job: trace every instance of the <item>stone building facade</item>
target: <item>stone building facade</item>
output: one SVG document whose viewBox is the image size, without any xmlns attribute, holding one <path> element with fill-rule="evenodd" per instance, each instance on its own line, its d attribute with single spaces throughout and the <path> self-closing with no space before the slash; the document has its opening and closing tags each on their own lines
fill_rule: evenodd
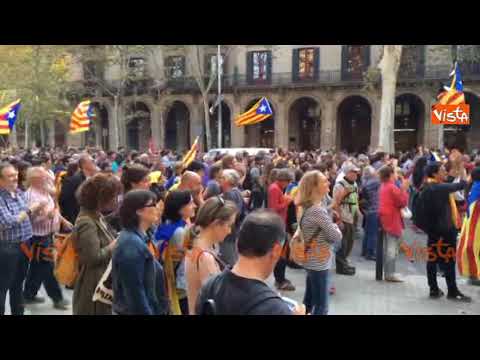
<svg viewBox="0 0 480 360">
<path fill-rule="evenodd" d="M 266 46 L 236 45 L 224 60 L 222 115 L 222 147 L 234 147 L 275 146 L 302 150 L 309 149 L 344 149 L 350 151 L 364 151 L 378 147 L 381 95 L 379 83 L 367 88 L 364 73 L 377 67 L 382 51 L 382 45 L 284 45 Z M 459 58 L 459 46 L 445 45 L 404 45 L 397 89 L 394 133 L 396 150 L 406 150 L 418 144 L 438 148 L 455 144 L 465 149 L 480 147 L 480 65 L 474 61 L 461 63 L 467 102 L 471 107 L 471 127 L 446 127 L 431 125 L 430 110 L 442 85 L 448 85 L 453 58 Z M 158 148 L 187 149 L 197 136 L 204 136 L 204 115 L 202 98 L 189 71 L 188 58 L 181 50 L 160 52 L 156 55 L 161 65 L 155 72 L 145 61 L 147 74 L 165 84 L 162 91 L 145 90 L 124 98 L 119 111 L 120 145 L 133 149 L 145 149 L 151 139 Z M 108 148 L 111 144 L 113 99 L 103 96 L 98 96 L 93 99 L 98 111 L 94 130 L 82 139 L 72 137 L 69 142 L 86 142 Z M 241 128 L 234 126 L 234 118 L 264 96 L 269 100 L 274 114 L 271 119 L 256 125 Z M 217 108 L 210 118 L 213 147 L 217 147 Z M 216 47 L 205 51 L 207 66 L 216 63 Z M 210 104 L 216 101 L 216 84 L 212 88 Z M 105 72 L 105 76 L 115 79 L 115 71 L 111 69 Z M 79 79 L 83 77 L 81 69 L 74 75 Z"/>
</svg>

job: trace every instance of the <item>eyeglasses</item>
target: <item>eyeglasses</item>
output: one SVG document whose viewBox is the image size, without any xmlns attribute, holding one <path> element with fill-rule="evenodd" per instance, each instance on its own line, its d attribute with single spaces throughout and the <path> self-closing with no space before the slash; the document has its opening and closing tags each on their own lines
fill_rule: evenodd
<svg viewBox="0 0 480 360">
<path fill-rule="evenodd" d="M 156 207 L 157 206 L 154 202 L 153 204 L 149 204 L 144 206 L 143 208 Z"/>
</svg>

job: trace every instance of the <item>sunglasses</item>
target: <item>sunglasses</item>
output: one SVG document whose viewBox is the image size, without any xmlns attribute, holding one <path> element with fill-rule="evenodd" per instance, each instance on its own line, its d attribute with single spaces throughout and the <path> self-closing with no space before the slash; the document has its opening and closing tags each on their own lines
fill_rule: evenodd
<svg viewBox="0 0 480 360">
<path fill-rule="evenodd" d="M 144 208 L 156 207 L 157 205 L 154 203 L 150 204 L 148 204 L 143 207 Z"/>
</svg>

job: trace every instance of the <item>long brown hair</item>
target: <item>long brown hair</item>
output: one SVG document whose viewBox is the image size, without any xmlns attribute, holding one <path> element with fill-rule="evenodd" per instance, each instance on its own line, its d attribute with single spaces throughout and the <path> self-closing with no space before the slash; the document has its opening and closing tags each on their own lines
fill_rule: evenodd
<svg viewBox="0 0 480 360">
<path fill-rule="evenodd" d="M 227 222 L 238 210 L 235 204 L 231 201 L 225 200 L 218 195 L 207 200 L 198 211 L 196 221 L 187 231 L 184 238 L 184 246 L 188 249 L 192 249 L 195 238 L 199 235 L 201 229 L 206 228 L 216 221 L 223 223 Z"/>
</svg>

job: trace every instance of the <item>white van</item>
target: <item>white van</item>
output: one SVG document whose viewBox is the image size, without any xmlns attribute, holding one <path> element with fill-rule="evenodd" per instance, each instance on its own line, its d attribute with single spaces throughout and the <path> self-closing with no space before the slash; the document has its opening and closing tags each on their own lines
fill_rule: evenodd
<svg viewBox="0 0 480 360">
<path fill-rule="evenodd" d="M 217 149 L 212 149 L 208 151 L 207 156 L 211 158 L 215 158 L 218 155 L 222 155 L 226 154 L 235 156 L 237 153 L 242 152 L 240 153 L 246 152 L 251 156 L 255 156 L 261 151 L 267 154 L 269 154 L 272 149 L 268 148 L 215 148 Z"/>
</svg>

